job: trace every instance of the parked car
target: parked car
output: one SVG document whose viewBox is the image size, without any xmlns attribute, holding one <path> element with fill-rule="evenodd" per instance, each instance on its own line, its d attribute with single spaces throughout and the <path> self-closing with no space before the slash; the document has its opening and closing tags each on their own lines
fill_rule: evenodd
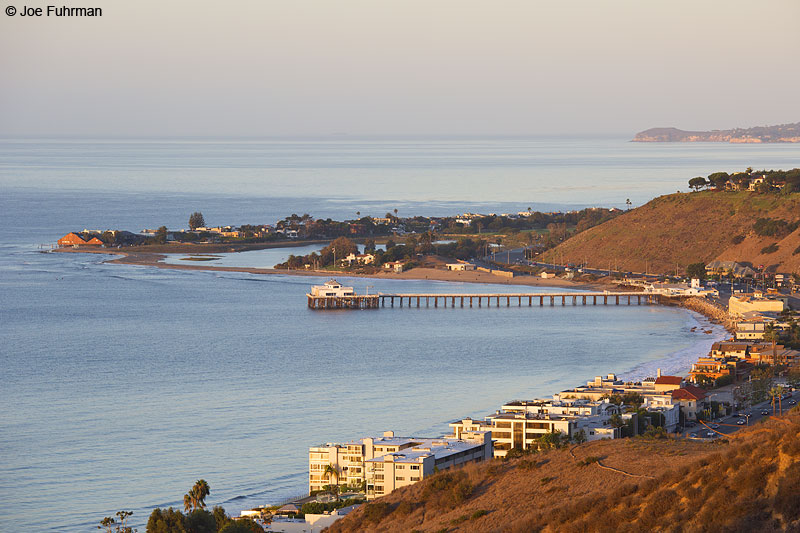
<svg viewBox="0 0 800 533">
<path fill-rule="evenodd" d="M 697 433 L 692 433 L 688 436 L 690 436 L 690 438 L 697 438 Z"/>
<path fill-rule="evenodd" d="M 736 423 L 738 424 L 736 425 L 745 425 L 746 423 L 747 422 L 743 419 L 739 419 Z"/>
<path fill-rule="evenodd" d="M 719 429 L 719 424 L 712 424 L 710 427 L 713 429 Z"/>
<path fill-rule="evenodd" d="M 769 415 L 769 411 L 767 410 L 762 410 L 761 413 L 761 415 L 765 416 Z"/>
</svg>

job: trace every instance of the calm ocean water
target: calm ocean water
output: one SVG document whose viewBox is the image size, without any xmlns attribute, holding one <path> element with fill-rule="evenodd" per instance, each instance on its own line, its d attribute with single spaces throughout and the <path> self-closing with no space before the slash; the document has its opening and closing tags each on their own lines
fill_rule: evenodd
<svg viewBox="0 0 800 533">
<path fill-rule="evenodd" d="M 617 139 L 439 140 L 123 142 L 0 140 L 0 360 L 2 364 L 0 432 L 0 531 L 87 531 L 115 510 L 132 509 L 140 530 L 154 506 L 180 506 L 183 493 L 201 476 L 212 486 L 209 501 L 232 512 L 302 493 L 306 488 L 306 447 L 392 429 L 401 434 L 436 435 L 446 432 L 448 420 L 483 415 L 510 399 L 543 396 L 609 371 L 642 378 L 659 367 L 679 372 L 717 336 L 689 331 L 703 319 L 675 309 L 627 306 L 604 308 L 381 309 L 377 311 L 313 313 L 304 306 L 308 286 L 323 279 L 225 273 L 168 271 L 153 268 L 104 264 L 102 255 L 39 253 L 38 243 L 51 243 L 71 229 L 183 227 L 191 211 L 202 210 L 208 223 L 271 222 L 291 212 L 334 218 L 399 209 L 401 213 L 448 214 L 469 209 L 503 211 L 545 206 L 621 204 L 684 188 L 686 178 L 719 169 L 797 166 L 798 149 L 790 146 L 637 145 Z M 515 287 L 343 278 L 359 290 L 449 292 L 521 290 Z"/>
</svg>

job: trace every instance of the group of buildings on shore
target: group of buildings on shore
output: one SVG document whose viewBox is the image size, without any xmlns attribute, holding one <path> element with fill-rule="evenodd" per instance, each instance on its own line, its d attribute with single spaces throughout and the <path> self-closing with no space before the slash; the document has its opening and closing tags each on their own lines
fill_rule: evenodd
<svg viewBox="0 0 800 533">
<path fill-rule="evenodd" d="M 800 351 L 787 348 L 777 342 L 777 335 L 789 328 L 790 324 L 783 314 L 788 308 L 788 296 L 773 289 L 766 291 L 754 291 L 750 293 L 735 293 L 729 298 L 727 312 L 730 322 L 735 326 L 734 337 L 728 341 L 714 343 L 710 352 L 693 364 L 689 376 L 690 380 L 697 383 L 711 383 L 739 382 L 746 379 L 752 370 L 760 365 L 790 365 L 800 362 Z"/>
<path fill-rule="evenodd" d="M 451 434 L 441 438 L 399 437 L 389 430 L 381 436 L 364 437 L 350 442 L 320 444 L 309 449 L 309 491 L 313 493 L 334 486 L 362 491 L 371 499 L 386 495 L 398 488 L 415 483 L 435 472 L 456 466 L 505 456 L 513 450 L 528 450 L 541 447 L 544 436 L 575 442 L 622 438 L 629 431 L 639 433 L 656 418 L 667 431 L 674 431 L 683 421 L 697 419 L 697 412 L 705 408 L 706 392 L 677 376 L 663 376 L 659 375 L 640 382 L 626 382 L 613 375 L 599 376 L 583 385 L 560 392 L 549 399 L 515 400 L 502 405 L 497 411 L 481 420 L 466 418 L 450 423 Z M 619 400 L 623 398 L 637 398 L 638 407 L 623 405 Z"/>
<path fill-rule="evenodd" d="M 596 377 L 584 385 L 559 392 L 549 399 L 519 400 L 508 402 L 482 420 L 466 418 L 450 423 L 452 434 L 439 438 L 397 437 L 390 430 L 381 436 L 366 437 L 346 443 L 329 443 L 309 448 L 309 491 L 316 492 L 334 485 L 366 492 L 367 500 L 383 496 L 400 487 L 412 484 L 438 471 L 462 464 L 506 456 L 513 450 L 528 450 L 542 447 L 544 436 L 577 442 L 619 438 L 643 433 L 647 426 L 661 427 L 670 433 L 698 418 L 698 414 L 720 408 L 718 402 L 712 403 L 707 392 L 696 384 L 712 385 L 724 376 L 730 376 L 731 383 L 741 380 L 757 365 L 791 364 L 800 361 L 800 352 L 763 339 L 766 332 L 788 326 L 781 318 L 781 313 L 788 308 L 787 297 L 774 291 L 734 294 L 730 299 L 728 313 L 736 325 L 735 338 L 714 343 L 708 355 L 700 358 L 686 377 L 661 375 L 660 368 L 656 376 L 637 382 L 626 382 L 611 374 Z M 691 295 L 706 296 L 716 293 L 694 284 L 681 289 Z M 667 295 L 675 291 L 673 287 L 654 287 L 650 290 L 665 290 Z"/>
</svg>

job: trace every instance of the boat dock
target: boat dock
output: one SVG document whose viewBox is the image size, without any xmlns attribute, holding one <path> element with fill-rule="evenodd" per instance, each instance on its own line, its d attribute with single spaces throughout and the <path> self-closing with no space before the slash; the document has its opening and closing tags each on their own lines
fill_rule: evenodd
<svg viewBox="0 0 800 533">
<path fill-rule="evenodd" d="M 441 307 L 445 308 L 484 307 L 510 307 L 514 304 L 519 307 L 547 306 L 588 305 L 650 305 L 660 303 L 660 295 L 649 292 L 603 292 L 536 293 L 482 294 L 390 294 L 380 293 L 373 295 L 319 296 L 307 294 L 309 309 L 377 309 L 381 307 L 417 307 Z"/>
</svg>

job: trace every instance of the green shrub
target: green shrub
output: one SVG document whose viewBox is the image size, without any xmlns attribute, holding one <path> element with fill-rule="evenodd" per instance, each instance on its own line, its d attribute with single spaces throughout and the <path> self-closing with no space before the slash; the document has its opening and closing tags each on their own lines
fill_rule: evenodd
<svg viewBox="0 0 800 533">
<path fill-rule="evenodd" d="M 480 518 L 488 514 L 488 511 L 481 509 L 482 510 L 477 510 L 470 515 L 470 520 L 475 520 Z"/>
<path fill-rule="evenodd" d="M 770 254 L 776 252 L 779 248 L 778 244 L 777 243 L 773 243 L 761 249 L 760 252 L 762 254 Z"/>
<path fill-rule="evenodd" d="M 739 244 L 744 241 L 745 237 L 744 235 L 735 235 L 732 240 L 733 244 Z"/>
</svg>

